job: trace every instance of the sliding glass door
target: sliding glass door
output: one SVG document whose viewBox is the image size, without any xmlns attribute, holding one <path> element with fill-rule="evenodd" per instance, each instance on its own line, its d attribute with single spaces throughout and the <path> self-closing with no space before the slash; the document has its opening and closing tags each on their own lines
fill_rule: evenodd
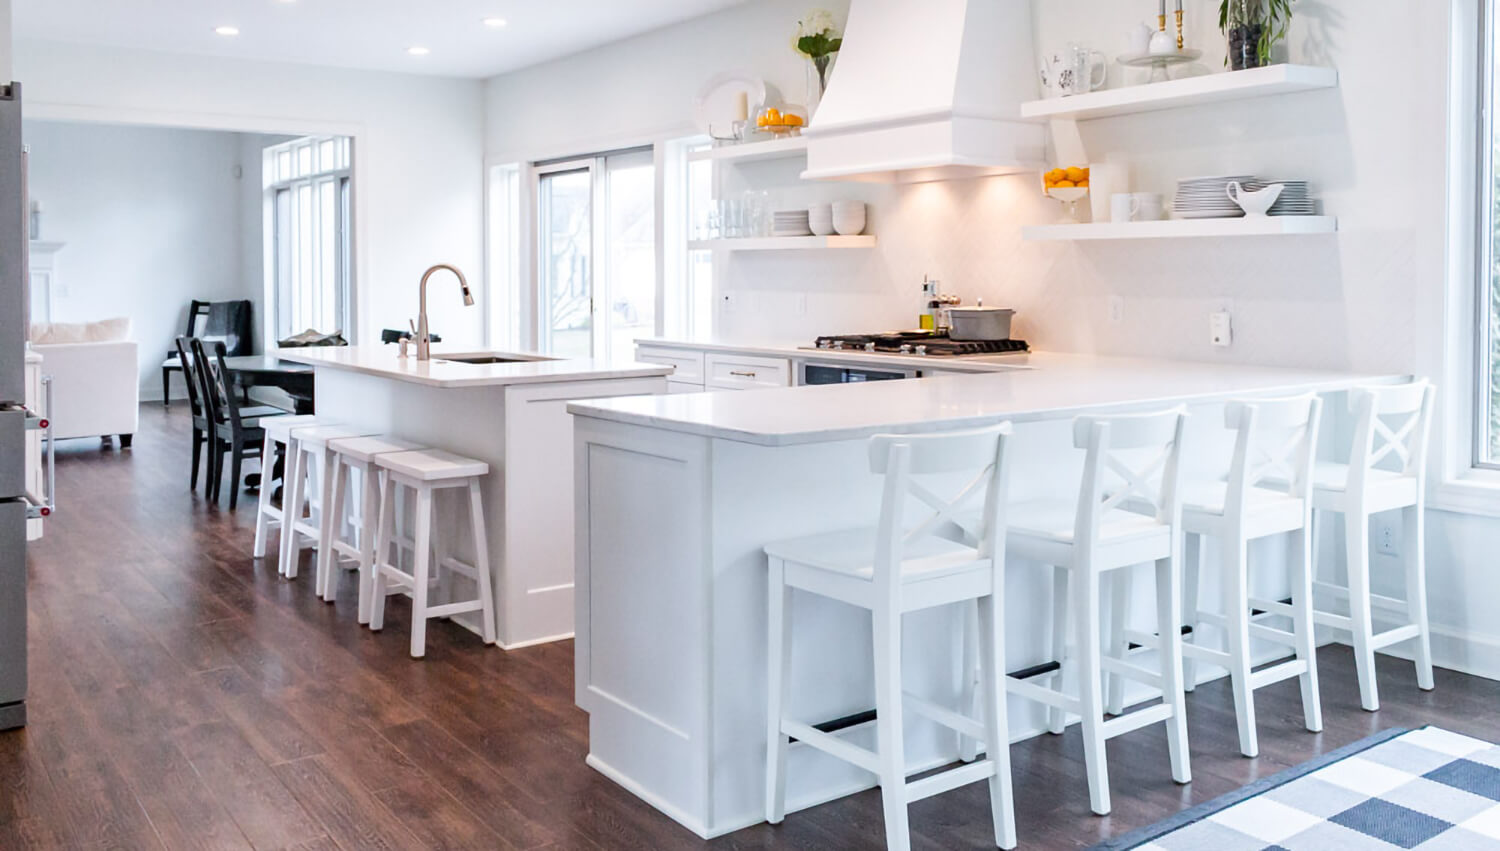
<svg viewBox="0 0 1500 851">
<path fill-rule="evenodd" d="M 650 149 L 609 154 L 537 167 L 538 274 L 537 279 L 537 321 L 539 349 L 554 356 L 628 359 L 633 353 L 634 339 L 655 333 L 657 302 L 656 236 L 656 170 Z"/>
</svg>

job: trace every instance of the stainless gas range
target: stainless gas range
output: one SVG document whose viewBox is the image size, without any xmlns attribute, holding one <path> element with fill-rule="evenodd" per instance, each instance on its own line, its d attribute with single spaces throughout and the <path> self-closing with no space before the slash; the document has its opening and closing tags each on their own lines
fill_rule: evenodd
<svg viewBox="0 0 1500 851">
<path fill-rule="evenodd" d="M 908 358 L 928 358 L 936 362 L 947 360 L 960 360 L 966 357 L 1027 353 L 1029 348 L 1025 341 L 1015 340 L 989 341 L 955 341 L 942 334 L 920 331 L 903 331 L 874 334 L 829 336 L 819 337 L 808 351 L 819 351 L 900 356 Z M 923 370 L 906 360 L 888 367 L 851 366 L 846 363 L 820 363 L 810 360 L 800 365 L 797 383 L 801 385 L 832 384 L 904 379 L 922 377 Z"/>
</svg>

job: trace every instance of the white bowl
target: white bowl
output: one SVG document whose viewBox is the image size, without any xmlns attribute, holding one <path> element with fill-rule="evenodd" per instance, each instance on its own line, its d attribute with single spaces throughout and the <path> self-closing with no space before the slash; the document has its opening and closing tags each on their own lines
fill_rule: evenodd
<svg viewBox="0 0 1500 851">
<path fill-rule="evenodd" d="M 814 235 L 821 236 L 825 236 L 832 235 L 836 229 L 833 221 L 831 218 L 827 220 L 810 219 L 808 227 Z"/>
<path fill-rule="evenodd" d="M 840 235 L 851 236 L 860 234 L 864 231 L 867 224 L 865 216 L 835 216 L 833 223 L 835 229 Z"/>
</svg>

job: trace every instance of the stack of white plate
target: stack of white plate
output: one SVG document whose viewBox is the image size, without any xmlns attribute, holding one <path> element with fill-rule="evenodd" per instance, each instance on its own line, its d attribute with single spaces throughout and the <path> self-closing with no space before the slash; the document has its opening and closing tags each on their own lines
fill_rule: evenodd
<svg viewBox="0 0 1500 851">
<path fill-rule="evenodd" d="M 821 203 L 810 206 L 808 210 L 808 221 L 811 232 L 815 235 L 822 236 L 832 235 L 835 231 L 832 205 L 828 203 Z"/>
<path fill-rule="evenodd" d="M 779 237 L 811 236 L 813 232 L 810 227 L 809 220 L 809 211 L 806 209 L 775 211 L 773 215 L 772 236 Z"/>
<path fill-rule="evenodd" d="M 1274 216 L 1293 216 L 1302 215 L 1309 216 L 1317 214 L 1317 204 L 1310 194 L 1308 180 L 1256 180 L 1256 189 L 1275 184 L 1282 184 L 1284 188 L 1276 203 L 1269 209 L 1268 214 Z"/>
<path fill-rule="evenodd" d="M 832 222 L 835 230 L 841 235 L 850 236 L 857 235 L 863 232 L 867 223 L 867 216 L 865 203 L 858 201 L 838 201 L 831 204 Z"/>
<path fill-rule="evenodd" d="M 1258 188 L 1252 175 L 1225 175 L 1182 179 L 1178 181 L 1178 188 L 1173 209 L 1174 217 L 1181 219 L 1193 219 L 1243 217 L 1245 212 L 1227 195 L 1227 187 L 1230 182 L 1237 182 L 1251 190 Z"/>
</svg>

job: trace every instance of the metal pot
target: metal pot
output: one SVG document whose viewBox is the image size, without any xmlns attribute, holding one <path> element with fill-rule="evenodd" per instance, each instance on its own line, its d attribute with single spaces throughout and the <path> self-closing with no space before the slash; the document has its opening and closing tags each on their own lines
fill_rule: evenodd
<svg viewBox="0 0 1500 851">
<path fill-rule="evenodd" d="M 974 341 L 1001 341 L 1010 339 L 1011 325 L 1015 310 L 979 306 L 977 307 L 955 307 L 948 310 L 951 324 L 949 335 L 952 340 L 961 342 Z"/>
</svg>

